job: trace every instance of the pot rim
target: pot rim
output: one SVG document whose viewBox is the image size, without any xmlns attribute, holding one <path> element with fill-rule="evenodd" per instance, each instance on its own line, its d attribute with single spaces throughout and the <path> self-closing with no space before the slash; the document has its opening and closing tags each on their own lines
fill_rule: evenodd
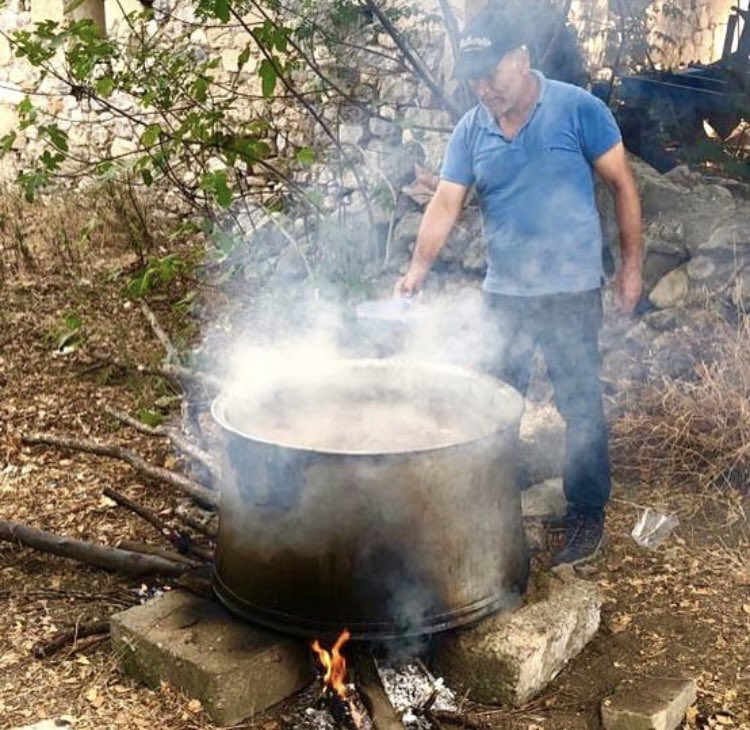
<svg viewBox="0 0 750 730">
<path fill-rule="evenodd" d="M 343 369 L 350 368 L 373 368 L 393 371 L 394 367 L 416 370 L 420 369 L 440 374 L 469 378 L 495 390 L 504 392 L 509 401 L 506 413 L 512 409 L 515 413 L 514 417 L 504 417 L 502 421 L 493 421 L 493 427 L 478 436 L 422 448 L 412 448 L 385 450 L 352 450 L 312 448 L 295 443 L 271 440 L 252 433 L 243 431 L 229 423 L 225 415 L 229 396 L 226 392 L 220 393 L 213 401 L 211 407 L 211 415 L 220 428 L 239 437 L 256 443 L 287 450 L 319 455 L 363 457 L 379 457 L 402 456 L 433 452 L 470 445 L 495 437 L 507 430 L 509 426 L 520 421 L 524 411 L 524 400 L 520 393 L 507 383 L 484 373 L 456 365 L 417 360 L 394 358 L 383 359 L 369 358 L 342 358 L 329 361 L 334 365 Z"/>
</svg>

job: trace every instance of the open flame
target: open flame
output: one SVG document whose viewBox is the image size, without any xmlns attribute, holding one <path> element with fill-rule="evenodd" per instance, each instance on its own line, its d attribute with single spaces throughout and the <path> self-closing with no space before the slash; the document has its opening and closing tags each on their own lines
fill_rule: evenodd
<svg viewBox="0 0 750 730">
<path fill-rule="evenodd" d="M 351 635 L 347 629 L 344 629 L 333 646 L 330 652 L 322 648 L 317 638 L 312 644 L 312 649 L 317 655 L 325 671 L 323 680 L 326 685 L 335 691 L 340 698 L 345 699 L 347 694 L 347 690 L 345 682 L 347 671 L 346 661 L 341 652 L 342 647 L 349 639 Z"/>
</svg>

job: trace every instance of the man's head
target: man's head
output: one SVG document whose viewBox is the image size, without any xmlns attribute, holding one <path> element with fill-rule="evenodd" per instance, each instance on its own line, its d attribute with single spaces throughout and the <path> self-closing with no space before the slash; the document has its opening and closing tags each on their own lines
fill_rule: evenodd
<svg viewBox="0 0 750 730">
<path fill-rule="evenodd" d="M 456 71 L 456 76 L 467 81 L 477 96 L 497 118 L 514 107 L 524 95 L 528 87 L 530 76 L 530 57 L 523 23 L 515 22 L 497 11 L 486 10 L 475 17 L 467 26 L 460 39 Z"/>
</svg>

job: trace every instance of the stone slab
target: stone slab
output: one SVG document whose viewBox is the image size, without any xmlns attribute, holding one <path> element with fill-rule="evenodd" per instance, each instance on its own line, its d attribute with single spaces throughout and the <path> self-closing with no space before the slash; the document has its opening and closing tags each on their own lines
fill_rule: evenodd
<svg viewBox="0 0 750 730">
<path fill-rule="evenodd" d="M 110 619 L 113 645 L 123 667 L 128 673 L 152 687 L 158 687 L 162 680 L 179 688 L 191 697 L 199 699 L 213 721 L 221 725 L 235 724 L 275 704 L 307 684 L 314 674 L 306 642 L 246 624 L 230 614 L 216 601 L 206 600 L 182 591 L 171 591 L 158 598 L 117 614 Z"/>
<path fill-rule="evenodd" d="M 519 477 L 522 489 L 549 479 L 562 476 L 564 460 L 566 427 L 555 410 L 529 408 L 522 419 L 519 444 Z"/>
<path fill-rule="evenodd" d="M 574 577 L 572 570 L 544 576 L 545 584 L 535 589 L 526 604 L 510 612 L 496 615 L 471 628 L 447 636 L 438 647 L 433 660 L 436 669 L 448 684 L 459 691 L 469 691 L 470 699 L 482 703 L 523 705 L 545 688 L 564 666 L 580 652 L 596 633 L 600 622 L 601 597 L 595 584 Z"/>
<path fill-rule="evenodd" d="M 541 519 L 561 516 L 565 514 L 567 507 L 567 501 L 563 489 L 563 478 L 552 478 L 533 485 L 521 492 L 522 512 L 525 518 Z"/>
<path fill-rule="evenodd" d="M 683 678 L 656 678 L 648 677 L 635 682 L 620 686 L 612 697 L 605 700 L 602 705 L 602 720 L 605 730 L 675 730 L 680 727 L 689 707 L 697 701 L 697 688 L 694 680 Z"/>
</svg>

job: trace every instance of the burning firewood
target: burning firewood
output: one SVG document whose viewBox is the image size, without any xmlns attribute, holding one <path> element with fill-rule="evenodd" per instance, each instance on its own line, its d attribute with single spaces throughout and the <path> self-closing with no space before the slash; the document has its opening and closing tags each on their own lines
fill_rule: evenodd
<svg viewBox="0 0 750 730">
<path fill-rule="evenodd" d="M 361 647 L 352 651 L 353 682 L 347 683 L 347 662 L 341 650 L 350 637 L 350 631 L 344 630 L 338 638 L 330 652 L 322 648 L 317 640 L 313 642 L 312 647 L 318 658 L 324 671 L 321 703 L 329 710 L 337 725 L 348 730 L 403 730 L 403 726 L 390 703 L 380 680 L 372 655 L 367 647 Z"/>
</svg>

